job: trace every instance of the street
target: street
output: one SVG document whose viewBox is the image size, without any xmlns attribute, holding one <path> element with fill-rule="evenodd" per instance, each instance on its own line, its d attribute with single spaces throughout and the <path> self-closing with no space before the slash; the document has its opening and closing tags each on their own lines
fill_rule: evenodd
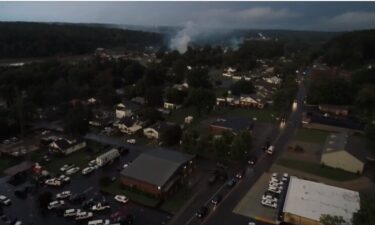
<svg viewBox="0 0 375 225">
<path fill-rule="evenodd" d="M 264 140 L 257 140 L 253 147 L 253 151 L 255 151 L 258 156 L 258 161 L 254 167 L 246 169 L 246 174 L 242 180 L 234 187 L 229 191 L 225 183 L 215 191 L 216 190 L 207 191 L 208 195 L 202 195 L 203 199 L 199 199 L 179 215 L 170 222 L 171 225 L 176 225 L 183 224 L 188 225 L 201 224 L 212 225 L 219 224 L 223 225 L 240 224 L 249 224 L 247 223 L 254 220 L 240 215 L 234 214 L 232 211 L 241 199 L 263 173 L 269 170 L 269 169 L 282 153 L 282 151 L 293 136 L 297 127 L 299 126 L 302 117 L 303 107 L 302 109 L 303 102 L 306 92 L 304 85 L 301 83 L 296 97 L 298 106 L 296 110 L 291 112 L 288 119 L 286 121 L 286 127 L 274 129 L 268 137 L 270 137 L 276 150 L 274 154 L 270 156 L 265 154 L 261 149 L 267 136 L 264 136 Z M 222 201 L 214 210 L 211 206 L 207 216 L 201 221 L 195 217 L 195 213 L 202 205 L 209 206 L 210 200 L 219 192 L 224 196 Z M 257 224 L 265 224 L 262 222 L 257 220 Z M 254 203 L 248 203 L 251 204 L 261 204 L 258 202 Z"/>
</svg>

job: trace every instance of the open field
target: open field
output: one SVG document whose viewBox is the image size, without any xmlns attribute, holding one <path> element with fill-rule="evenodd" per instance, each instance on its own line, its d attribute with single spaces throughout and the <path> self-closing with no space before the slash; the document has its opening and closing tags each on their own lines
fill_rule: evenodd
<svg viewBox="0 0 375 225">
<path fill-rule="evenodd" d="M 320 143 L 324 143 L 330 132 L 304 128 L 299 128 L 296 133 L 294 139 L 299 141 L 310 142 Z"/>
</svg>

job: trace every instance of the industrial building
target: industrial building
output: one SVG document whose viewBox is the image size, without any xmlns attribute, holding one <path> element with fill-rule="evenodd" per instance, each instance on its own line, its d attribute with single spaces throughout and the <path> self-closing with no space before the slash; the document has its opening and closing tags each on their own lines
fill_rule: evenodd
<svg viewBox="0 0 375 225">
<path fill-rule="evenodd" d="M 345 189 L 311 181 L 305 180 L 292 176 L 290 179 L 285 198 L 285 201 L 282 210 L 282 220 L 286 223 L 296 225 L 323 225 L 320 221 L 321 216 L 324 215 L 338 216 L 343 218 L 346 222 L 346 224 L 351 224 L 351 220 L 353 216 L 353 213 L 357 212 L 360 208 L 360 197 L 358 192 Z"/>
<path fill-rule="evenodd" d="M 144 192 L 159 198 L 165 197 L 184 184 L 188 179 L 194 168 L 194 161 L 193 163 L 194 156 L 187 154 L 174 151 L 161 149 L 155 149 L 142 154 L 137 158 L 126 168 L 121 173 L 121 182 L 124 187 Z"/>
</svg>

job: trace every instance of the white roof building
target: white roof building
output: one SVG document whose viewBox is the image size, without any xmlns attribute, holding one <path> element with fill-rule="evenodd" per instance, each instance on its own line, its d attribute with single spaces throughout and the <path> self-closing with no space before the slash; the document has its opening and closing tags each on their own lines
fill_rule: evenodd
<svg viewBox="0 0 375 225">
<path fill-rule="evenodd" d="M 311 224 L 314 220 L 318 225 L 322 215 L 340 216 L 345 220 L 347 225 L 351 224 L 353 213 L 357 212 L 360 208 L 360 197 L 358 192 L 345 189 L 324 184 L 301 179 L 291 176 L 283 208 L 284 221 L 293 224 Z"/>
</svg>

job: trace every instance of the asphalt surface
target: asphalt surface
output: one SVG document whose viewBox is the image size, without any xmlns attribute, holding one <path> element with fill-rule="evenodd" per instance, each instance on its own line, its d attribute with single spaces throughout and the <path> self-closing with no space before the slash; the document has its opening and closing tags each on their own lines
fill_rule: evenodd
<svg viewBox="0 0 375 225">
<path fill-rule="evenodd" d="M 114 195 L 105 195 L 101 194 L 97 185 L 100 177 L 104 175 L 118 177 L 119 173 L 117 168 L 121 168 L 124 163 L 134 160 L 137 156 L 145 150 L 141 151 L 143 149 L 133 149 L 133 145 L 128 154 L 115 161 L 114 163 L 101 168 L 87 176 L 83 176 L 80 172 L 72 176 L 70 184 L 60 187 L 41 187 L 36 195 L 29 195 L 27 199 L 20 199 L 14 195 L 14 191 L 30 184 L 29 182 L 15 187 L 7 183 L 8 177 L 0 178 L 0 194 L 6 195 L 8 197 L 12 200 L 12 205 L 3 207 L 5 215 L 12 219 L 16 218 L 24 222 L 24 224 L 49 225 L 49 224 L 60 225 L 75 224 L 74 220 L 64 218 L 56 215 L 55 213 L 51 212 L 46 215 L 42 215 L 36 204 L 36 200 L 37 194 L 45 191 L 49 191 L 55 194 L 69 189 L 73 194 L 80 193 L 84 193 L 87 199 L 93 198 L 104 199 L 110 203 L 111 207 L 109 211 L 94 213 L 94 218 L 99 218 L 108 219 L 112 213 L 120 211 L 124 215 L 130 214 L 134 216 L 134 224 L 147 225 L 165 224 L 170 220 L 171 215 L 159 210 L 139 205 L 130 201 L 125 205 L 118 203 L 113 200 Z M 80 204 L 76 205 L 68 204 L 69 208 L 81 208 Z M 1 219 L 0 221 L 0 225 L 5 224 Z M 95 137 L 98 139 L 106 139 L 103 137 Z M 114 145 L 121 145 L 121 143 L 111 144 Z M 110 138 L 110 140 L 115 141 L 115 138 Z"/>
<path fill-rule="evenodd" d="M 258 156 L 258 161 L 254 167 L 247 167 L 244 178 L 237 183 L 235 187 L 229 188 L 224 184 L 216 189 L 207 190 L 203 193 L 188 207 L 171 221 L 169 225 L 193 225 L 197 224 L 214 225 L 239 225 L 244 224 L 246 225 L 250 222 L 254 221 L 258 224 L 266 224 L 266 223 L 236 214 L 232 212 L 238 203 L 262 174 L 270 169 L 272 165 L 282 153 L 282 151 L 293 136 L 296 129 L 299 125 L 302 118 L 303 109 L 302 108 L 306 92 L 304 85 L 301 83 L 296 97 L 298 105 L 296 110 L 291 112 L 291 113 L 286 121 L 286 126 L 282 128 L 278 127 L 272 130 L 269 135 L 259 138 L 253 146 L 254 150 Z M 275 146 L 275 153 L 272 155 L 266 155 L 261 149 L 264 144 L 264 141 L 268 138 L 270 138 L 271 144 Z M 195 213 L 202 205 L 209 206 L 209 213 L 203 220 L 196 218 Z M 219 205 L 214 207 L 210 204 L 210 200 L 218 193 L 223 196 L 223 199 Z M 248 204 L 261 204 L 258 202 L 252 202 Z"/>
</svg>

